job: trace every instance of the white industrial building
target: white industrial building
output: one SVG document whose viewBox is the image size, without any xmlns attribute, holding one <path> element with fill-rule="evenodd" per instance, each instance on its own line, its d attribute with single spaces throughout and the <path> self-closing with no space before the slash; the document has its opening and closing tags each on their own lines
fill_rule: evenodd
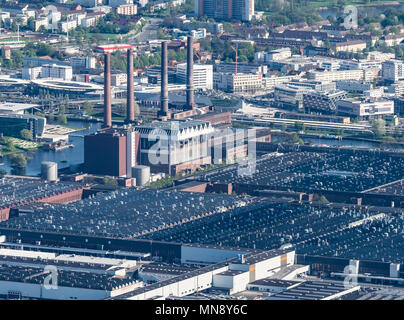
<svg viewBox="0 0 404 320">
<path fill-rule="evenodd" d="M 193 64 L 193 83 L 194 89 L 205 89 L 209 90 L 213 89 L 213 65 Z M 177 65 L 176 71 L 177 79 L 179 83 L 186 83 L 187 71 L 187 63 L 183 63 Z"/>
<path fill-rule="evenodd" d="M 390 115 L 394 114 L 394 101 L 382 99 L 372 98 L 348 98 L 346 99 L 337 101 L 337 110 L 338 114 L 356 117 L 360 119 L 369 120 L 369 119 L 378 118 L 384 115 Z"/>
</svg>

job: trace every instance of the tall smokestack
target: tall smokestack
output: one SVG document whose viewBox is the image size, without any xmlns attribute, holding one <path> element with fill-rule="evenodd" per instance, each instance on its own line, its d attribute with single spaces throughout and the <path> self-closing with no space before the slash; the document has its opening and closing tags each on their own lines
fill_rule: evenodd
<svg viewBox="0 0 404 320">
<path fill-rule="evenodd" d="M 194 99 L 193 78 L 193 37 L 188 35 L 187 40 L 187 74 L 186 89 L 187 99 L 186 103 L 188 107 L 193 109 L 195 108 Z"/>
<path fill-rule="evenodd" d="M 130 123 L 128 122 L 134 121 L 134 94 L 133 73 L 134 73 L 133 66 L 133 49 L 129 49 L 128 51 L 127 49 L 127 113 L 126 122 Z"/>
<path fill-rule="evenodd" d="M 105 53 L 104 56 L 104 127 L 111 127 L 112 125 L 112 121 L 111 100 L 111 80 L 110 59 L 110 53 Z"/>
<path fill-rule="evenodd" d="M 160 115 L 163 116 L 167 116 L 168 114 L 168 87 L 167 89 L 168 83 L 168 72 L 167 51 L 167 42 L 162 42 L 161 61 L 161 108 Z"/>
</svg>

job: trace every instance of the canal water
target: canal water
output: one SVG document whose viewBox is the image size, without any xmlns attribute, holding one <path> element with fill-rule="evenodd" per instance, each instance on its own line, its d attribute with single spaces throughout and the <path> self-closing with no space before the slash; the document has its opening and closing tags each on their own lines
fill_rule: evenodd
<svg viewBox="0 0 404 320">
<path fill-rule="evenodd" d="M 46 161 L 58 162 L 58 169 L 61 169 L 80 164 L 84 162 L 84 135 L 94 132 L 101 128 L 102 123 L 94 123 L 78 121 L 69 121 L 68 125 L 72 127 L 81 128 L 83 129 L 69 134 L 69 142 L 75 146 L 73 147 L 58 151 L 54 151 L 41 149 L 26 152 L 27 164 L 25 172 L 25 175 L 30 176 L 36 176 L 40 174 L 41 168 L 41 162 Z M 3 158 L 3 163 L 0 164 L 0 168 L 5 170 L 9 173 L 11 173 L 11 168 L 8 161 L 8 157 L 7 156 Z"/>
</svg>

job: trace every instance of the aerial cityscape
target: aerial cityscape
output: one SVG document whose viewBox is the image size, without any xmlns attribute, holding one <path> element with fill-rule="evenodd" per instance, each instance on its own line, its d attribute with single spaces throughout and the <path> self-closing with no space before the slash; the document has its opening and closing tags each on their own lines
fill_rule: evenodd
<svg viewBox="0 0 404 320">
<path fill-rule="evenodd" d="M 237 302 L 227 315 L 247 314 L 248 301 L 312 300 L 404 300 L 404 1 L 331 0 L 0 0 L 0 300 L 128 300 Z M 155 315 L 191 316 L 192 309 L 164 309 L 164 304 L 153 311 Z M 219 307 L 201 305 L 199 315 L 224 315 Z"/>
</svg>

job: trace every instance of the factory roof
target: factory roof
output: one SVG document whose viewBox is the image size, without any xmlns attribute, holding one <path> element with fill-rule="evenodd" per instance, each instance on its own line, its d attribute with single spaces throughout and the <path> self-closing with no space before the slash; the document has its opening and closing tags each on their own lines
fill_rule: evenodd
<svg viewBox="0 0 404 320">
<path fill-rule="evenodd" d="M 265 278 L 263 279 L 257 280 L 253 282 L 250 283 L 250 285 L 266 286 L 277 287 L 288 288 L 292 286 L 294 286 L 301 283 L 301 281 L 295 281 L 287 280 L 275 279 Z"/>
<path fill-rule="evenodd" d="M 306 281 L 297 286 L 287 289 L 282 292 L 268 297 L 268 300 L 321 300 L 328 299 L 336 295 L 343 295 L 348 293 L 352 290 L 353 291 L 361 289 L 359 286 L 351 288 L 346 288 L 343 283 L 330 282 L 322 281 Z"/>
<path fill-rule="evenodd" d="M 106 290 L 111 291 L 121 286 L 127 286 L 135 283 L 135 281 L 128 279 L 124 279 L 108 275 L 85 272 L 60 270 L 58 268 L 58 286 L 63 287 L 83 288 L 97 290 Z M 0 266 L 0 281 L 19 282 L 37 284 L 43 284 L 49 273 L 42 268 L 23 266 L 10 266 L 2 264 Z"/>
<path fill-rule="evenodd" d="M 70 182 L 65 182 L 49 183 L 38 179 L 20 178 L 13 178 L 5 177 L 0 180 L 0 192 L 1 196 L 0 203 L 0 208 L 25 204 L 37 200 L 56 194 L 68 191 L 81 187 L 81 184 Z"/>
<path fill-rule="evenodd" d="M 192 271 L 196 269 L 196 268 L 191 266 L 185 265 L 172 264 L 164 263 L 152 263 L 148 264 L 145 264 L 141 267 L 140 272 L 162 274 L 174 275 L 178 275 Z"/>
<path fill-rule="evenodd" d="M 236 202 L 244 198 L 232 196 L 215 194 L 195 194 L 187 192 L 168 192 L 153 190 L 142 190 L 128 189 L 105 193 L 100 193 L 89 198 L 68 204 L 48 207 L 33 214 L 22 217 L 18 217 L 3 223 L 3 227 L 45 231 L 75 234 L 98 235 L 121 238 L 134 237 L 160 229 L 169 228 L 177 224 L 188 222 L 194 219 L 200 219 L 205 215 L 218 213 L 223 208 L 230 208 L 236 206 Z"/>
<path fill-rule="evenodd" d="M 228 270 L 220 273 L 215 274 L 217 275 L 226 276 L 234 276 L 244 273 L 248 272 L 249 271 L 233 270 Z"/>
</svg>

